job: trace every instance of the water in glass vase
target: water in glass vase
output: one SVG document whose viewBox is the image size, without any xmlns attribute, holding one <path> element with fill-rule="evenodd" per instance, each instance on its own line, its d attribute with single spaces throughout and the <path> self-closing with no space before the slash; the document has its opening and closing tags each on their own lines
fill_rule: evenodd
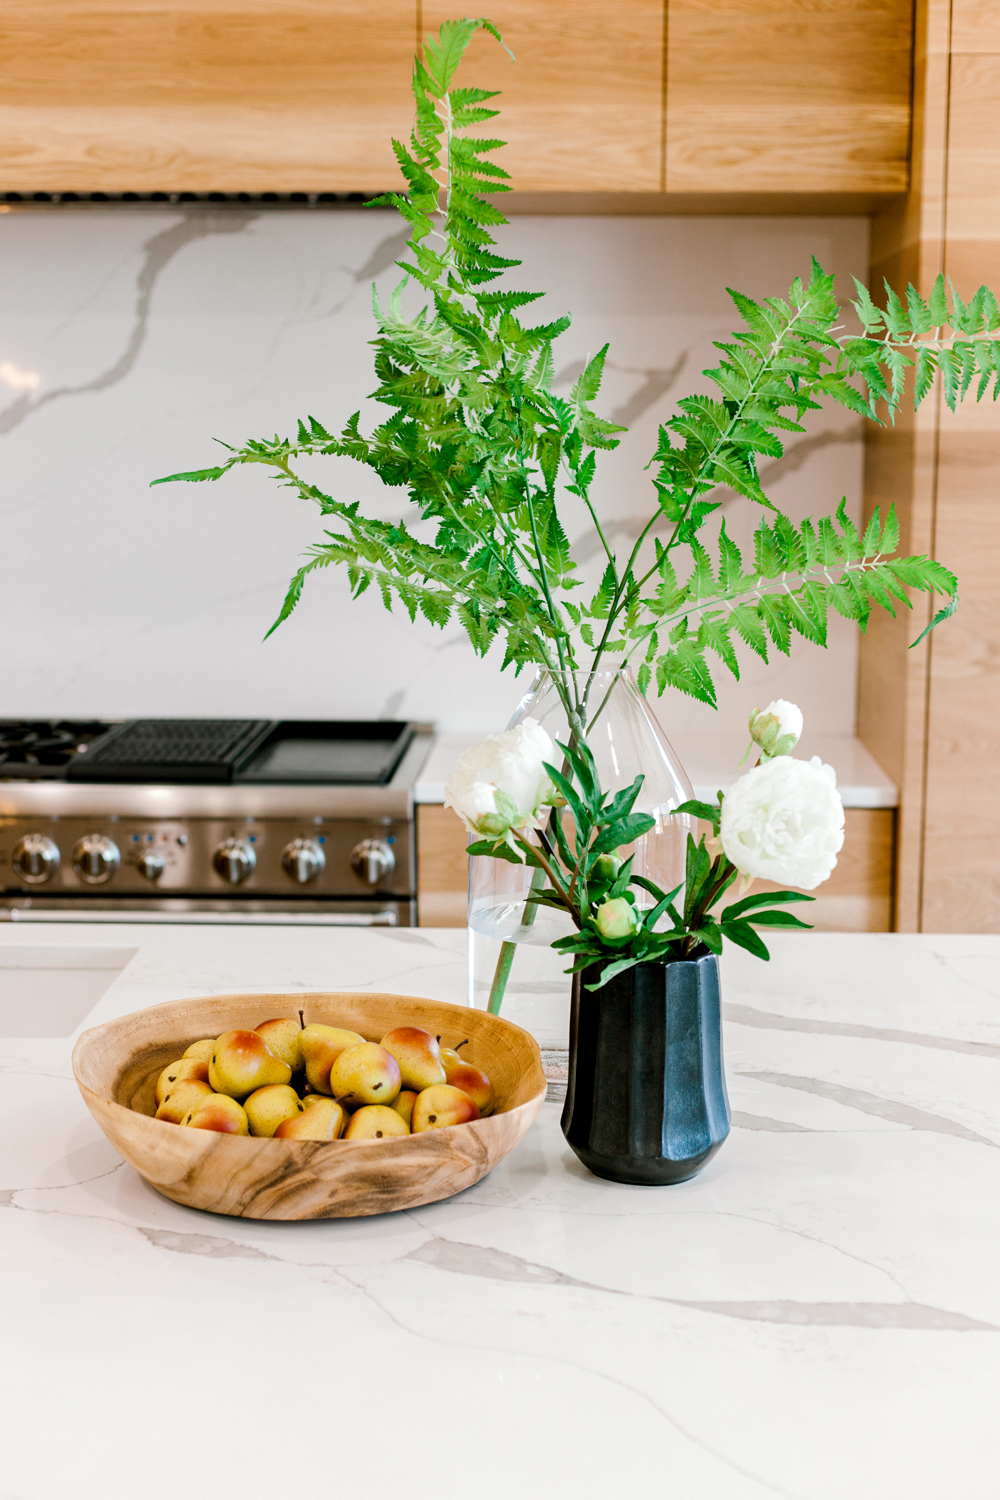
<svg viewBox="0 0 1000 1500">
<path fill-rule="evenodd" d="M 686 833 L 695 826 L 688 816 L 671 817 L 671 810 L 693 796 L 692 785 L 647 702 L 639 691 L 631 669 L 602 671 L 541 671 L 506 727 L 513 728 L 531 717 L 545 729 L 553 743 L 572 744 L 574 734 L 585 733 L 604 791 L 614 793 L 631 784 L 638 774 L 645 778 L 633 811 L 651 814 L 655 828 L 624 851 L 635 855 L 633 870 L 669 891 L 683 881 Z M 516 944 L 533 948 L 529 991 L 564 994 L 568 1005 L 570 990 L 567 959 L 551 951 L 550 942 L 573 931 L 568 915 L 527 902 L 533 873 L 529 868 L 486 857 L 470 859 L 469 892 L 469 1003 L 484 1008 L 504 991 L 519 994 L 525 982 L 516 977 Z M 637 904 L 651 904 L 653 899 L 637 891 Z"/>
</svg>

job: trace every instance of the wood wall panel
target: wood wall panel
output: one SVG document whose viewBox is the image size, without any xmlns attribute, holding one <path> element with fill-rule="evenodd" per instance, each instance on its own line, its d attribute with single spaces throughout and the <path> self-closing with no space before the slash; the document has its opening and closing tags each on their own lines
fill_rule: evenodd
<svg viewBox="0 0 1000 1500">
<path fill-rule="evenodd" d="M 669 0 L 669 24 L 665 183 L 668 192 L 902 192 L 908 185 L 912 0 Z"/>
<path fill-rule="evenodd" d="M 408 134 L 413 117 L 409 85 L 416 30 L 415 0 L 235 0 L 44 0 L 6 0 L 0 11 L 0 191 L 374 191 L 402 184 L 388 136 Z"/>
<path fill-rule="evenodd" d="M 664 19 L 664 0 L 630 0 L 621 6 L 598 0 L 493 0 L 486 9 L 516 57 L 515 66 L 492 38 L 481 34 L 471 45 L 462 69 L 465 83 L 502 90 L 499 133 L 509 144 L 497 157 L 520 191 L 656 192 L 662 187 L 661 161 Z M 424 32 L 435 31 L 444 19 L 461 13 L 450 3 L 424 0 L 422 12 Z"/>
<path fill-rule="evenodd" d="M 906 622 L 874 621 L 862 649 L 859 694 L 859 733 L 901 786 L 896 925 L 902 930 L 1000 932 L 1000 790 L 993 772 L 1000 732 L 1000 596 L 994 582 L 1000 570 L 1000 407 L 970 399 L 953 416 L 937 397 L 892 432 L 875 433 L 868 444 L 867 507 L 893 497 L 901 510 L 904 550 L 929 551 L 959 575 L 960 612 L 913 653 L 906 649 L 926 615 L 926 600 Z M 884 272 L 895 286 L 912 279 L 924 293 L 942 270 L 967 298 L 982 281 L 1000 288 L 1000 11 L 975 0 L 923 0 L 918 10 L 919 49 L 915 95 L 913 191 L 904 206 L 873 221 L 873 281 Z"/>
<path fill-rule="evenodd" d="M 1000 734 L 1000 479 L 1000 407 L 991 401 L 977 405 L 970 400 L 955 413 L 940 411 L 935 550 L 959 575 L 961 604 L 958 615 L 932 639 L 927 744 L 926 801 L 922 924 L 925 930 L 1000 932 L 1000 785 L 994 771 Z M 967 298 L 981 282 L 1000 289 L 1000 36 L 994 19 L 992 39 L 996 52 L 960 52 L 970 37 L 969 14 L 979 8 L 958 4 L 953 16 L 944 271 Z"/>
</svg>

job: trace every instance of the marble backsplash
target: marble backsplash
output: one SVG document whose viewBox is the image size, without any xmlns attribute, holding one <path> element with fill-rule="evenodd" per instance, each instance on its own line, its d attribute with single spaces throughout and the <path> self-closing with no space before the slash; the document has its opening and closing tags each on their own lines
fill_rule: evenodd
<svg viewBox="0 0 1000 1500">
<path fill-rule="evenodd" d="M 455 731 L 503 726 L 523 686 L 499 671 L 500 655 L 478 662 L 458 627 L 441 631 L 384 611 L 374 592 L 352 603 L 344 576 L 327 572 L 312 580 L 294 617 L 262 644 L 303 548 L 322 535 L 318 515 L 259 471 L 244 470 L 216 485 L 148 487 L 158 475 L 214 462 L 222 442 L 287 431 L 307 412 L 336 428 L 372 389 L 370 285 L 389 290 L 405 236 L 388 210 L 272 211 L 255 208 L 107 208 L 18 209 L 0 214 L 0 504 L 3 540 L 1 715 L 411 716 Z M 655 448 L 657 427 L 680 395 L 707 387 L 700 372 L 735 325 L 725 285 L 759 296 L 782 294 L 815 254 L 848 294 L 851 274 L 867 274 L 867 223 L 861 218 L 585 218 L 519 216 L 503 234 L 502 250 L 524 260 L 512 284 L 549 291 L 541 316 L 572 312 L 575 322 L 558 344 L 557 387 L 567 391 L 587 355 L 611 341 L 601 412 L 631 428 L 617 453 L 602 456 L 597 499 L 615 540 L 625 545 L 649 514 L 653 492 L 644 467 Z M 731 730 L 755 703 L 779 695 L 798 700 L 816 732 L 853 731 L 857 641 L 853 628 L 835 618 L 826 654 L 802 642 L 768 669 L 751 657 L 741 683 L 721 681 L 720 715 Z M 773 496 L 794 517 L 833 509 L 842 495 L 859 515 L 863 440 L 858 420 L 838 407 L 817 415 L 781 458 L 761 466 Z M 401 515 L 407 502 L 346 462 L 326 460 L 317 480 L 387 517 Z M 659 703 L 662 722 L 680 741 L 713 727 L 713 712 L 673 694 Z M 598 568 L 596 538 L 583 517 L 568 512 L 569 530 L 580 565 Z M 731 531 L 747 541 L 759 515 L 732 496 L 725 506 Z"/>
</svg>

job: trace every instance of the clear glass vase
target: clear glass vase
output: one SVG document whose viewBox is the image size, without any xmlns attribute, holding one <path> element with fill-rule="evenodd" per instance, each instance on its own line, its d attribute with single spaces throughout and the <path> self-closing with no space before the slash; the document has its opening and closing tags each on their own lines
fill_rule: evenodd
<svg viewBox="0 0 1000 1500">
<path fill-rule="evenodd" d="M 530 718 L 542 725 L 554 743 L 570 744 L 574 730 L 585 734 L 604 791 L 618 792 L 641 774 L 644 780 L 633 811 L 651 814 L 655 827 L 626 851 L 635 853 L 633 868 L 668 892 L 683 881 L 686 834 L 695 824 L 687 815 L 671 817 L 671 811 L 694 795 L 685 772 L 645 698 L 640 694 L 632 669 L 601 671 L 540 671 L 506 727 L 513 728 Z M 533 872 L 529 868 L 484 856 L 470 859 L 469 888 L 469 1003 L 482 1009 L 487 1007 L 505 944 L 522 944 L 549 951 L 532 959 L 533 987 L 550 994 L 564 990 L 568 1007 L 571 985 L 566 958 L 550 950 L 551 941 L 573 931 L 570 918 L 553 909 L 526 904 Z M 514 950 L 506 949 L 513 991 L 519 991 Z M 653 898 L 637 890 L 638 905 L 653 905 Z"/>
</svg>

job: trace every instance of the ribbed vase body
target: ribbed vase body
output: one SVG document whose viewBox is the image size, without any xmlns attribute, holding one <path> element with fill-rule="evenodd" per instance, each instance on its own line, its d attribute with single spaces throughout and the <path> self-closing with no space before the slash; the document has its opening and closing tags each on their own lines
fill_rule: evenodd
<svg viewBox="0 0 1000 1500">
<path fill-rule="evenodd" d="M 600 976 L 596 968 L 574 976 L 571 1010 L 568 1092 L 561 1121 L 564 1135 L 579 1159 L 596 1175 L 619 1182 L 653 1185 L 681 1182 L 697 1173 L 713 1156 L 730 1131 L 730 1114 L 723 1067 L 718 960 L 712 955 L 695 960 L 663 964 L 641 964 L 618 975 L 596 992 L 585 988 Z"/>
</svg>

